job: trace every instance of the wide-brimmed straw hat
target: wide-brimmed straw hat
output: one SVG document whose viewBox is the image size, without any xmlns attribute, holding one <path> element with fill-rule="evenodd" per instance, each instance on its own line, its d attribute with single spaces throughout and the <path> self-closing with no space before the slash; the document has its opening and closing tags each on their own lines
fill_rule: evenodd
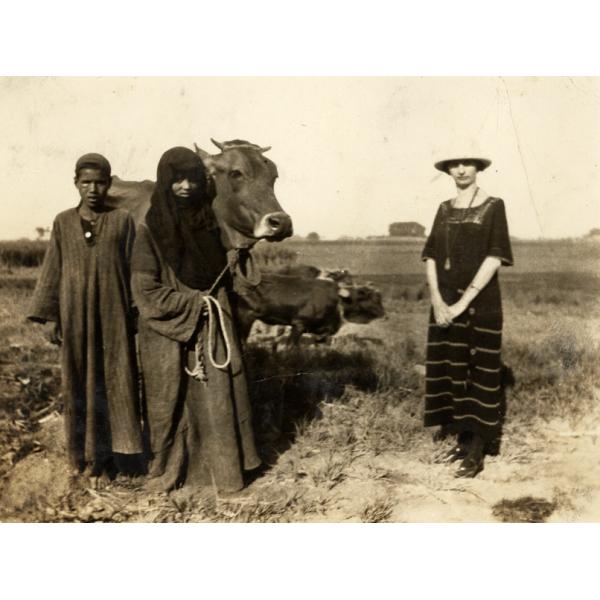
<svg viewBox="0 0 600 600">
<path fill-rule="evenodd" d="M 444 158 L 434 163 L 435 168 L 443 172 L 448 172 L 447 165 L 452 162 L 463 161 L 471 161 L 479 163 L 479 170 L 482 171 L 491 165 L 492 161 L 490 159 L 482 157 L 477 151 L 462 149 L 461 153 L 446 153 Z"/>
</svg>

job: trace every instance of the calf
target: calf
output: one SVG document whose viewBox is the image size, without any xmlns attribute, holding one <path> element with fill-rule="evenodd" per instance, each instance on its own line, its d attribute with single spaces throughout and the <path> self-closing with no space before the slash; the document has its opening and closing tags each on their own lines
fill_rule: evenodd
<svg viewBox="0 0 600 600">
<path fill-rule="evenodd" d="M 360 285 L 355 284 L 353 277 L 347 269 L 339 268 L 334 270 L 330 269 L 321 269 L 308 265 L 290 265 L 275 272 L 283 275 L 306 278 L 330 280 L 338 284 L 341 307 L 344 319 L 350 322 L 364 324 L 385 315 L 381 294 L 372 284 Z"/>
<path fill-rule="evenodd" d="M 348 293 L 340 298 L 343 316 L 346 321 L 354 323 L 365 324 L 370 322 L 375 319 L 385 317 L 385 311 L 383 306 L 381 292 L 368 283 L 367 285 L 339 286 L 340 290 L 344 290 Z"/>
<path fill-rule="evenodd" d="M 353 277 L 347 269 L 340 268 L 336 269 L 322 269 L 309 265 L 289 265 L 274 271 L 279 274 L 297 277 L 327 279 L 333 281 L 339 284 L 350 285 L 354 285 Z"/>
<path fill-rule="evenodd" d="M 315 334 L 317 342 L 323 342 L 339 330 L 344 319 L 350 322 L 363 324 L 377 318 L 383 317 L 385 313 L 380 292 L 370 285 L 349 285 L 343 282 L 351 281 L 351 277 L 347 270 L 339 270 L 335 272 L 337 281 L 321 276 L 322 271 L 314 267 L 300 265 L 285 268 L 277 272 L 263 272 L 259 284 L 239 291 L 238 316 L 242 338 L 246 339 L 255 320 L 259 320 L 269 325 L 291 325 L 290 343 L 297 344 L 303 333 Z"/>
<path fill-rule="evenodd" d="M 254 321 L 258 319 L 270 325 L 292 325 L 290 343 L 297 344 L 302 333 L 312 333 L 323 340 L 337 332 L 341 326 L 342 320 L 339 302 L 340 294 L 345 295 L 345 291 L 339 289 L 334 282 L 320 279 L 297 277 L 272 273 L 262 273 L 260 284 L 244 289 L 243 293 L 238 293 L 237 306 L 238 321 L 242 338 L 246 339 Z"/>
</svg>

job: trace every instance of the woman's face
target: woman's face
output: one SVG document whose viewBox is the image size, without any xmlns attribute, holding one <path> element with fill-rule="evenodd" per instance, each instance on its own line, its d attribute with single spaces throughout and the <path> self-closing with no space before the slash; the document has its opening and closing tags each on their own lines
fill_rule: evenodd
<svg viewBox="0 0 600 600">
<path fill-rule="evenodd" d="M 448 164 L 448 174 L 452 177 L 455 182 L 457 187 L 462 189 L 467 188 L 472 185 L 476 181 L 478 169 L 476 161 L 464 160 L 461 161 L 453 161 Z"/>
<path fill-rule="evenodd" d="M 200 185 L 198 178 L 191 175 L 176 175 L 174 182 L 171 185 L 171 190 L 176 197 L 183 199 L 188 199 L 196 194 Z"/>
</svg>

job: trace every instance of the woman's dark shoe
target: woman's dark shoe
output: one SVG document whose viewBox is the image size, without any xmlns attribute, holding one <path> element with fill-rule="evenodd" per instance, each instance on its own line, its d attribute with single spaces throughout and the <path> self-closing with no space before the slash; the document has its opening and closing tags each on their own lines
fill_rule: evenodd
<svg viewBox="0 0 600 600">
<path fill-rule="evenodd" d="M 473 441 L 469 450 L 455 474 L 455 477 L 460 478 L 472 478 L 474 477 L 483 470 L 484 462 L 484 445 L 482 440 L 477 435 Z"/>
<path fill-rule="evenodd" d="M 458 444 L 448 452 L 445 457 L 445 462 L 454 462 L 458 460 L 462 459 L 466 457 L 468 453 L 468 448 L 462 445 Z"/>
<path fill-rule="evenodd" d="M 456 444 L 453 448 L 446 452 L 440 454 L 434 458 L 434 463 L 451 463 L 461 459 L 467 456 L 468 452 L 468 447 L 464 446 L 460 444 Z"/>
<path fill-rule="evenodd" d="M 462 462 L 455 474 L 455 478 L 473 478 L 479 473 L 483 470 L 484 460 L 483 455 L 479 456 L 474 456 L 470 455 L 465 457 Z"/>
</svg>

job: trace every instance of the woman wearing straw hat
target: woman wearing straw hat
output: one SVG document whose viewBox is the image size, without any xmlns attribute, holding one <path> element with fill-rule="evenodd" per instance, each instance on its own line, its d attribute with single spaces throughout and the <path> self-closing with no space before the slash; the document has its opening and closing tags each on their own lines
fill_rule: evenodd
<svg viewBox="0 0 600 600">
<path fill-rule="evenodd" d="M 457 443 L 443 459 L 451 462 L 461 460 L 456 477 L 474 477 L 482 470 L 485 453 L 491 453 L 499 441 L 505 406 L 502 384 L 501 337 L 503 320 L 498 272 L 501 265 L 513 265 L 513 260 L 503 200 L 489 195 L 477 185 L 477 174 L 490 166 L 491 161 L 472 152 L 450 156 L 435 163 L 435 168 L 448 174 L 456 184 L 456 197 L 441 203 L 422 254 L 426 267 L 432 307 L 428 331 L 426 367 L 425 426 L 441 425 L 440 434 L 457 434 Z"/>
</svg>

